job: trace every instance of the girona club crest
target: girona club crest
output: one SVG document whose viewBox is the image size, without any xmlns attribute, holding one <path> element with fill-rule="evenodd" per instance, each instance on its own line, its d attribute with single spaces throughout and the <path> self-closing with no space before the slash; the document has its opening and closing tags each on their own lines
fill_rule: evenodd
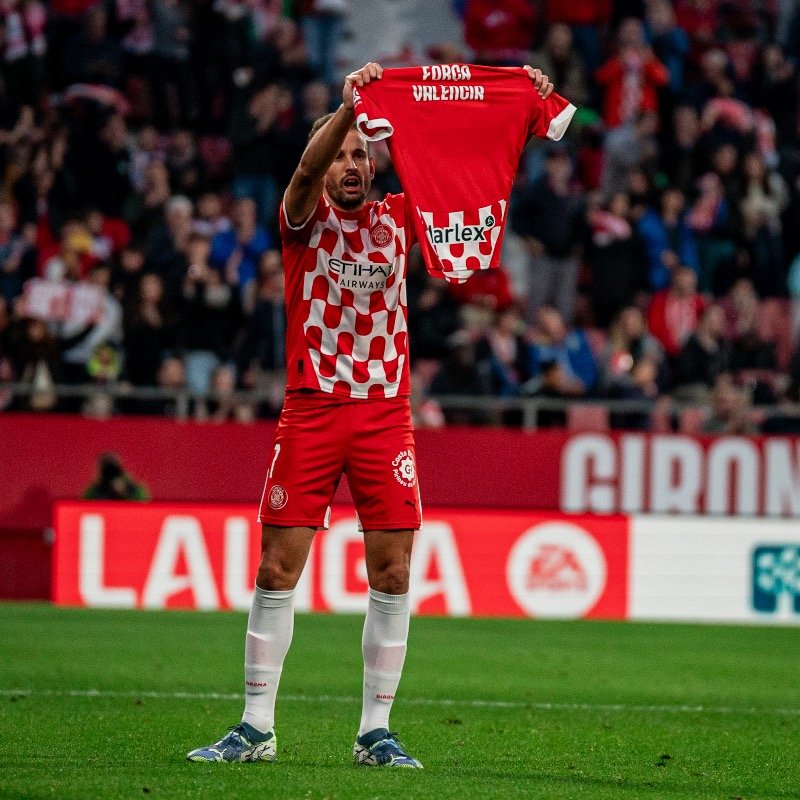
<svg viewBox="0 0 800 800">
<path fill-rule="evenodd" d="M 413 487 L 416 481 L 416 470 L 413 455 L 410 450 L 403 450 L 392 460 L 393 473 L 396 480 L 403 486 L 408 488 Z"/>
<path fill-rule="evenodd" d="M 288 501 L 288 493 L 281 485 L 275 484 L 270 491 L 268 500 L 270 508 L 277 511 L 285 507 Z"/>
<path fill-rule="evenodd" d="M 390 244 L 393 238 L 393 234 L 391 229 L 387 224 L 379 223 L 370 230 L 370 240 L 373 246 L 379 248 L 383 248 Z"/>
</svg>

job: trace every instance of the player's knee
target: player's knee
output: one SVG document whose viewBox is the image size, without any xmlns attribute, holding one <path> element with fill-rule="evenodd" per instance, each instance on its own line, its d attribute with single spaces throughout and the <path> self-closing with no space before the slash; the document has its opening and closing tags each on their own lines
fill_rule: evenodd
<svg viewBox="0 0 800 800">
<path fill-rule="evenodd" d="M 268 561 L 264 560 L 260 565 L 256 581 L 257 585 L 261 588 L 268 591 L 286 591 L 294 589 L 299 579 L 299 572 L 290 568 L 279 561 L 272 560 Z"/>
<path fill-rule="evenodd" d="M 372 588 L 377 591 L 387 594 L 404 594 L 408 591 L 409 585 L 409 571 L 408 564 L 403 561 L 383 565 L 373 574 L 371 582 Z"/>
</svg>

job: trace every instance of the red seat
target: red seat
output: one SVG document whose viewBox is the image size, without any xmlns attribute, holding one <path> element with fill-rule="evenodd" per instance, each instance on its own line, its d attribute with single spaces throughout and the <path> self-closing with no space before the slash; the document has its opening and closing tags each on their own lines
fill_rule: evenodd
<svg viewBox="0 0 800 800">
<path fill-rule="evenodd" d="M 609 410 L 602 405 L 582 403 L 568 405 L 566 416 L 566 426 L 568 430 L 587 432 L 605 432 L 610 429 Z"/>
<path fill-rule="evenodd" d="M 701 432 L 703 426 L 708 416 L 708 409 L 699 407 L 685 408 L 680 412 L 679 417 L 678 429 L 682 433 L 695 434 Z"/>
<path fill-rule="evenodd" d="M 655 433 L 672 433 L 672 413 L 669 403 L 657 402 L 651 412 L 650 423 L 651 423 L 650 430 Z"/>
</svg>

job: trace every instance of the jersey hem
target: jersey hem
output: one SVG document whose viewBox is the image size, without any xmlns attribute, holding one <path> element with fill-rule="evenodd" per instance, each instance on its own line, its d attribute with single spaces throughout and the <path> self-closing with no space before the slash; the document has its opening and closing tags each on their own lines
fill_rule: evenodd
<svg viewBox="0 0 800 800">
<path fill-rule="evenodd" d="M 269 518 L 259 513 L 257 519 L 258 523 L 263 525 L 265 524 L 277 527 L 307 527 L 317 529 L 325 529 L 324 519 L 320 521 L 304 519 L 279 519 Z"/>
<path fill-rule="evenodd" d="M 413 521 L 374 523 L 371 522 L 367 523 L 361 522 L 361 531 L 400 531 L 409 530 L 416 531 L 421 529 L 422 519 L 420 518 Z M 258 523 L 264 525 L 271 525 L 277 527 L 306 527 L 316 529 L 327 529 L 323 520 L 319 522 L 306 519 L 272 519 L 260 514 L 257 518 Z"/>
<path fill-rule="evenodd" d="M 421 527 L 422 522 L 421 518 L 411 524 L 407 522 L 397 523 L 383 523 L 379 524 L 365 523 L 361 520 L 361 527 L 364 532 L 374 531 L 390 531 L 394 532 L 407 530 L 418 531 Z"/>
</svg>

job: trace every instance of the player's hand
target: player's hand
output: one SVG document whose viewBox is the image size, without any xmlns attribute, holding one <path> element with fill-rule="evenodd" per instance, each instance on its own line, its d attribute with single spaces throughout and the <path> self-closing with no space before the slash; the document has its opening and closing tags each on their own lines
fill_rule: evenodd
<svg viewBox="0 0 800 800">
<path fill-rule="evenodd" d="M 535 89 L 540 95 L 544 99 L 550 96 L 554 88 L 553 84 L 549 81 L 549 77 L 543 73 L 540 69 L 531 67 L 530 65 L 525 65 L 524 68 L 533 83 Z"/>
<path fill-rule="evenodd" d="M 383 69 L 380 64 L 374 62 L 370 62 L 360 69 L 351 73 L 346 76 L 343 91 L 343 103 L 346 108 L 352 110 L 354 105 L 353 100 L 353 86 L 363 87 L 368 84 L 373 80 L 381 79 L 383 73 Z"/>
</svg>

